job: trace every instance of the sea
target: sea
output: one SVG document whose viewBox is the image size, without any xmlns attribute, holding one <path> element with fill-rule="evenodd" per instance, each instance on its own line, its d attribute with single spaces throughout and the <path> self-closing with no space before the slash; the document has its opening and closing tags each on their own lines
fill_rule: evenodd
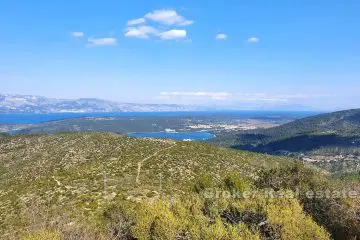
<svg viewBox="0 0 360 240">
<path fill-rule="evenodd" d="M 165 138 L 178 140 L 193 141 L 208 140 L 214 137 L 214 135 L 208 132 L 200 131 L 202 132 L 138 132 L 128 133 L 128 136 L 132 137 L 143 138 Z"/>
<path fill-rule="evenodd" d="M 0 124 L 36 124 L 51 121 L 63 120 L 68 119 L 74 118 L 89 117 L 133 117 L 156 116 L 226 116 L 243 118 L 254 119 L 285 119 L 292 120 L 301 118 L 313 115 L 319 114 L 321 112 L 305 111 L 264 111 L 246 110 L 241 111 L 198 111 L 194 112 L 190 111 L 182 112 L 117 112 L 95 113 L 23 113 L 0 113 Z"/>
<path fill-rule="evenodd" d="M 44 114 L 42 113 L 38 114 L 32 113 L 0 113 L 0 125 L 9 124 L 13 125 L 16 124 L 38 124 L 51 121 L 55 121 L 75 118 L 90 117 L 145 117 L 147 116 L 152 117 L 156 116 L 171 117 L 201 116 L 205 117 L 220 116 L 234 117 L 246 119 L 252 119 L 285 120 L 293 120 L 317 114 L 317 112 L 308 112 L 300 111 L 302 112 L 288 111 L 203 111 L 191 112 L 118 112 L 96 113 L 48 113 Z M 200 131 L 202 132 L 136 132 L 128 133 L 128 136 L 143 138 L 149 137 L 156 138 L 168 138 L 178 140 L 198 141 L 212 139 L 214 135 L 208 132 Z M 12 130 L 7 133 L 16 134 L 18 130 Z"/>
</svg>

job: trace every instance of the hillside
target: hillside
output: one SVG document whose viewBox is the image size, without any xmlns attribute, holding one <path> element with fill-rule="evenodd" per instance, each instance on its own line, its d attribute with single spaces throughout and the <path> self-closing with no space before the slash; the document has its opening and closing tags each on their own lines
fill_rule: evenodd
<svg viewBox="0 0 360 240">
<path fill-rule="evenodd" d="M 280 126 L 267 129 L 259 129 L 247 131 L 242 131 L 221 135 L 211 141 L 222 146 L 229 146 L 236 149 L 244 149 L 257 152 L 289 155 L 299 157 L 324 167 L 328 170 L 335 171 L 341 170 L 341 165 L 345 162 L 345 168 L 348 170 L 355 168 L 360 161 L 359 152 L 360 154 L 360 109 L 356 109 L 318 115 L 297 120 L 291 122 Z M 324 164 L 325 161 L 332 161 L 337 162 L 342 159 L 341 164 L 335 163 L 332 165 Z"/>
<path fill-rule="evenodd" d="M 330 113 L 313 116 L 302 119 L 296 120 L 287 124 L 277 127 L 257 132 L 268 136 L 267 141 L 279 140 L 283 138 L 293 137 L 299 135 L 328 135 L 335 134 L 341 136 L 355 136 L 360 134 L 360 109 L 352 109 L 354 110 L 349 110 Z"/>
<path fill-rule="evenodd" d="M 214 177 L 219 178 L 231 171 L 238 171 L 248 176 L 252 176 L 256 171 L 257 160 L 252 153 L 232 151 L 205 144 L 181 142 L 176 142 L 169 140 L 135 139 L 113 134 L 97 133 L 82 133 L 70 134 L 48 135 L 6 136 L 0 137 L 1 168 L 0 181 L 2 187 L 0 196 L 1 220 L 2 225 L 9 222 L 19 204 L 32 204 L 45 202 L 68 207 L 83 205 L 84 209 L 90 212 L 104 205 L 104 198 L 137 199 L 159 194 L 160 175 L 162 177 L 161 191 L 177 194 L 187 189 L 197 176 L 205 172 L 213 173 Z M 267 162 L 272 165 L 285 160 L 265 156 Z M 104 181 L 106 181 L 106 189 L 104 189 Z"/>
<path fill-rule="evenodd" d="M 45 184 L 39 180 L 46 178 L 59 180 L 64 186 L 69 181 L 78 180 L 81 188 L 85 187 L 84 192 L 90 191 L 90 187 L 80 184 L 83 179 L 91 179 L 95 182 L 84 182 L 99 192 L 103 191 L 103 178 L 105 173 L 108 179 L 108 188 L 115 188 L 127 197 L 134 193 L 138 194 L 148 190 L 159 190 L 159 174 L 162 174 L 164 190 L 173 189 L 183 190 L 202 172 L 210 172 L 219 177 L 227 172 L 234 171 L 240 171 L 247 175 L 251 175 L 255 173 L 258 164 L 257 159 L 258 155 L 254 153 L 233 151 L 216 147 L 208 144 L 156 139 L 136 139 L 109 133 L 65 133 L 54 135 L 21 135 L 0 137 L 1 163 L 2 167 L 0 181 L 11 189 L 8 193 L 14 192 L 13 186 L 25 184 L 34 184 L 34 188 L 40 191 L 38 183 Z M 269 156 L 261 156 L 269 164 L 274 166 L 280 162 L 286 163 L 286 160 Z M 52 180 L 45 187 L 57 188 L 57 181 Z M 139 163 L 143 163 L 141 174 L 137 176 Z M 143 184 L 136 184 L 135 178 Z M 111 181 L 114 181 L 113 187 Z"/>
<path fill-rule="evenodd" d="M 315 189 L 335 188 L 334 184 L 319 172 L 299 165 L 290 159 L 227 149 L 203 143 L 153 139 L 134 139 L 110 133 L 64 133 L 53 135 L 0 135 L 0 185 L 0 237 L 6 239 L 267 239 L 329 239 L 329 231 L 335 238 L 357 236 L 358 225 L 351 214 L 357 211 L 349 199 L 336 198 L 332 199 L 321 199 L 313 202 L 303 197 L 307 188 Z M 277 197 L 269 197 L 266 189 L 295 192 L 300 185 L 300 195 L 295 198 Z M 252 197 L 229 197 L 222 192 L 235 193 L 244 191 L 254 192 Z M 220 195 L 209 195 L 209 189 L 220 191 Z"/>
</svg>

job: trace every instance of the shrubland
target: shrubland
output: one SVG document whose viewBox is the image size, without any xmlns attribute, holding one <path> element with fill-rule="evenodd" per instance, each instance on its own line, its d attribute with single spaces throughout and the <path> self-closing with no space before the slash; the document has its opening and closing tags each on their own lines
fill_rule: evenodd
<svg viewBox="0 0 360 240">
<path fill-rule="evenodd" d="M 65 133 L 53 135 L 31 135 L 5 136 L 0 138 L 1 187 L 0 192 L 1 223 L 0 228 L 1 237 L 5 239 L 332 239 L 359 239 L 359 199 L 339 194 L 319 197 L 308 197 L 309 192 L 346 192 L 360 190 L 357 179 L 352 181 L 337 180 L 316 169 L 310 168 L 292 159 L 221 148 L 202 143 L 149 139 L 135 139 L 107 133 Z"/>
</svg>

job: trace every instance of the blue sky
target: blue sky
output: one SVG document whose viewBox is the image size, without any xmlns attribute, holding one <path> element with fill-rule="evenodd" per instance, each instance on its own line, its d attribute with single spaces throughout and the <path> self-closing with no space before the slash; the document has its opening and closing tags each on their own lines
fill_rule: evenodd
<svg viewBox="0 0 360 240">
<path fill-rule="evenodd" d="M 293 1 L 192 1 L 153 1 L 71 0 L 37 1 L 0 0 L 0 92 L 37 95 L 61 98 L 95 97 L 122 102 L 238 105 L 248 109 L 254 106 L 292 106 L 301 105 L 316 109 L 340 109 L 360 107 L 360 27 L 360 1 L 311 0 Z"/>
</svg>

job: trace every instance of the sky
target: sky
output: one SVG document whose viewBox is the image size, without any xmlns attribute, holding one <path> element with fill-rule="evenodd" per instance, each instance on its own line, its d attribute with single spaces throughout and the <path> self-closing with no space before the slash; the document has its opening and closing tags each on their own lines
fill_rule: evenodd
<svg viewBox="0 0 360 240">
<path fill-rule="evenodd" d="M 113 0 L 38 0 L 34 1 L 0 0 L 0 94 L 25 94 L 59 98 L 99 98 L 118 102 L 195 104 L 204 105 L 256 107 L 287 107 L 325 110 L 355 108 L 360 107 L 360 1 L 356 0 L 335 0 L 268 1 L 250 0 L 246 1 L 162 0 L 143 1 Z"/>
</svg>

